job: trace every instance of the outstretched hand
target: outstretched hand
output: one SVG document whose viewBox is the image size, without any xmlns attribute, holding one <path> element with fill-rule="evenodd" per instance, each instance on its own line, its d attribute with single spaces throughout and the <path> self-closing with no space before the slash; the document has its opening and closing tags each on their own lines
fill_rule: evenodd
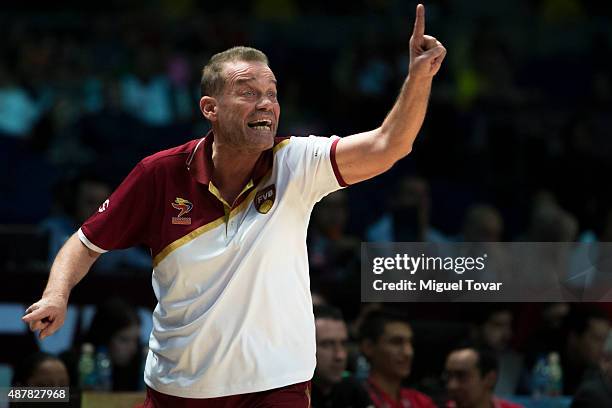
<svg viewBox="0 0 612 408">
<path fill-rule="evenodd" d="M 409 73 L 411 77 L 426 78 L 432 78 L 439 70 L 446 54 L 446 48 L 435 38 L 425 34 L 425 9 L 422 4 L 418 4 L 416 10 L 416 17 L 413 32 L 410 41 L 410 62 Z"/>
</svg>

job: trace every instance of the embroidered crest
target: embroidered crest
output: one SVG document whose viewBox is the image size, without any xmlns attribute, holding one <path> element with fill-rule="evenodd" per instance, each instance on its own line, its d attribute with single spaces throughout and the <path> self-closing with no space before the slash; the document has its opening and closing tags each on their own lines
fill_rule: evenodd
<svg viewBox="0 0 612 408">
<path fill-rule="evenodd" d="M 174 209 L 179 210 L 178 216 L 172 218 L 172 224 L 179 225 L 191 225 L 191 217 L 184 217 L 184 215 L 190 212 L 193 208 L 193 204 L 189 201 L 183 198 L 177 197 L 173 203 L 170 203 Z"/>
<path fill-rule="evenodd" d="M 276 193 L 274 184 L 273 184 L 261 190 L 256 194 L 254 199 L 254 203 L 256 210 L 262 214 L 268 213 L 272 207 L 274 203 Z"/>
</svg>

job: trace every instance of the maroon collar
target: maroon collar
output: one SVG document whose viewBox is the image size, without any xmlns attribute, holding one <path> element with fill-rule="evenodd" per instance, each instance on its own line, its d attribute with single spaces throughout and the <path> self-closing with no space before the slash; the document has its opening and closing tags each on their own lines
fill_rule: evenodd
<svg viewBox="0 0 612 408">
<path fill-rule="evenodd" d="M 212 148 L 214 135 L 211 129 L 205 136 L 197 142 L 193 150 L 189 156 L 186 162 L 187 169 L 196 180 L 200 183 L 208 185 L 212 176 L 214 169 L 212 159 Z M 254 167 L 252 177 L 254 184 L 257 184 L 267 173 L 272 168 L 273 162 L 273 147 L 262 152 Z M 277 144 L 277 137 L 274 144 Z"/>
</svg>

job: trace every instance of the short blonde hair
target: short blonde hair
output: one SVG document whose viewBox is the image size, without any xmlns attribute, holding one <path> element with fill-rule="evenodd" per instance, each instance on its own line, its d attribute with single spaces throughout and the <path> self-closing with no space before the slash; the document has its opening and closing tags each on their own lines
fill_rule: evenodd
<svg viewBox="0 0 612 408">
<path fill-rule="evenodd" d="M 225 84 L 225 79 L 222 72 L 224 64 L 228 62 L 236 62 L 240 61 L 251 62 L 261 62 L 269 65 L 267 56 L 261 51 L 254 48 L 242 46 L 237 46 L 211 56 L 209 61 L 202 70 L 201 85 L 201 96 L 216 96 L 221 92 Z"/>
</svg>

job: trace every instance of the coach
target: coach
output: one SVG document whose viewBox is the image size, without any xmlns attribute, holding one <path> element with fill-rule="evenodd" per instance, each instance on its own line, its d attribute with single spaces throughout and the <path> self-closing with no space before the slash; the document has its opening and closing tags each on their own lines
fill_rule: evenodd
<svg viewBox="0 0 612 408">
<path fill-rule="evenodd" d="M 425 115 L 433 77 L 438 72 L 447 50 L 433 37 L 425 35 L 424 5 L 418 5 L 410 47 L 410 69 L 395 105 L 378 129 L 342 138 L 306 137 L 275 138 L 280 114 L 275 77 L 264 54 L 252 48 L 236 47 L 213 56 L 203 70 L 200 109 L 213 128 L 205 137 L 142 159 L 118 188 L 64 245 L 52 265 L 49 281 L 41 299 L 28 308 L 23 319 L 43 338 L 52 334 L 63 325 L 70 291 L 84 276 L 102 252 L 143 244 L 149 247 L 153 258 L 153 287 L 158 303 L 153 313 L 153 324 L 144 376 L 148 388 L 145 406 L 233 406 L 308 407 L 310 400 L 310 383 L 315 367 L 315 329 L 310 295 L 305 233 L 312 208 L 322 197 L 337 189 L 381 174 L 410 152 Z"/>
</svg>

